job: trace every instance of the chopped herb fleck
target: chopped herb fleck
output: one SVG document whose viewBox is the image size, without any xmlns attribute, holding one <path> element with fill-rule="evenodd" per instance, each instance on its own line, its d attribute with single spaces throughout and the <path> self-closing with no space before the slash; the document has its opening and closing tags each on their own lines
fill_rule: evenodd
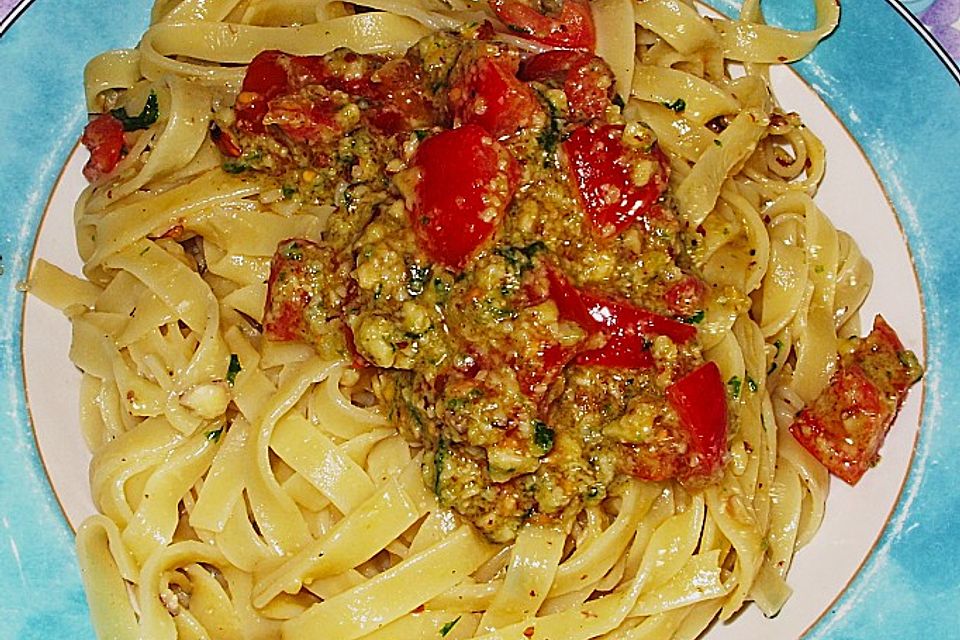
<svg viewBox="0 0 960 640">
<path fill-rule="evenodd" d="M 537 139 L 545 155 L 543 164 L 544 168 L 556 167 L 556 151 L 561 138 L 560 114 L 556 106 L 542 93 L 538 91 L 539 95 L 548 108 L 549 116 L 549 121 L 546 127 L 544 127 L 538 135 Z"/>
<path fill-rule="evenodd" d="M 742 383 L 738 376 L 733 376 L 727 383 L 728 389 L 729 387 L 731 397 L 735 400 L 739 399 L 741 391 L 741 387 Z"/>
<path fill-rule="evenodd" d="M 215 442 L 219 442 L 221 436 L 223 431 L 223 426 L 221 428 L 207 432 L 206 435 L 207 440 Z"/>
<path fill-rule="evenodd" d="M 540 240 L 523 247 L 502 247 L 495 250 L 496 254 L 504 258 L 507 262 L 511 269 L 521 275 L 530 269 L 533 265 L 532 259 L 539 253 L 546 250 L 546 245 Z"/>
<path fill-rule="evenodd" d="M 773 360 L 770 365 L 767 371 L 767 375 L 769 375 L 775 371 L 778 367 L 777 360 L 779 358 L 783 344 L 781 340 L 777 339 L 773 344 L 776 350 L 774 356 Z"/>
<path fill-rule="evenodd" d="M 232 387 L 235 383 L 236 376 L 242 370 L 237 354 L 231 354 L 226 379 L 227 383 Z"/>
<path fill-rule="evenodd" d="M 553 449 L 555 431 L 550 428 L 547 424 L 537 419 L 534 423 L 534 442 L 538 449 L 542 451 L 544 455 Z"/>
<path fill-rule="evenodd" d="M 898 360 L 909 372 L 914 373 L 910 384 L 917 382 L 922 378 L 923 372 L 922 366 L 920 365 L 919 360 L 913 351 L 909 350 L 902 350 L 897 352 Z"/>
<path fill-rule="evenodd" d="M 752 377 L 748 376 L 747 379 L 747 384 L 751 392 L 757 392 L 759 388 L 758 384 Z"/>
<path fill-rule="evenodd" d="M 444 461 L 447 451 L 447 442 L 441 437 L 437 446 L 437 450 L 434 454 L 434 470 L 435 474 L 434 483 L 434 492 L 439 498 L 441 491 L 441 478 L 444 465 Z M 413 417 L 418 418 L 418 411 Z M 416 422 L 420 423 L 419 418 Z"/>
<path fill-rule="evenodd" d="M 303 257 L 303 251 L 301 246 L 296 242 L 292 242 L 284 249 L 283 254 L 286 259 L 297 261 L 302 261 Z"/>
<path fill-rule="evenodd" d="M 666 102 L 662 103 L 665 107 L 677 113 L 682 113 L 686 108 L 686 102 L 682 98 L 678 98 L 672 102 Z"/>
<path fill-rule="evenodd" d="M 122 123 L 124 131 L 131 131 L 145 129 L 157 121 L 159 114 L 159 108 L 158 99 L 156 93 L 151 91 L 140 114 L 136 116 L 129 116 L 125 108 L 119 108 L 111 110 L 110 114 Z"/>
<path fill-rule="evenodd" d="M 705 310 L 700 310 L 691 316 L 681 319 L 684 323 L 691 324 L 698 324 L 702 322 L 705 316 Z"/>
<path fill-rule="evenodd" d="M 433 281 L 434 288 L 437 296 L 441 302 L 445 301 L 451 290 L 451 285 L 439 277 L 435 277 Z"/>
<path fill-rule="evenodd" d="M 262 159 L 262 154 L 258 151 L 247 153 L 240 158 L 224 162 L 221 166 L 226 173 L 234 174 L 238 174 L 252 168 L 253 164 Z"/>
<path fill-rule="evenodd" d="M 229 161 L 222 164 L 222 168 L 226 173 L 233 174 L 238 174 L 242 173 L 248 169 L 249 165 L 241 162 L 233 161 Z"/>
<path fill-rule="evenodd" d="M 458 616 L 457 618 L 453 620 L 446 623 L 441 627 L 439 632 L 442 637 L 445 637 L 454 627 L 457 623 L 461 620 L 462 616 Z"/>
</svg>

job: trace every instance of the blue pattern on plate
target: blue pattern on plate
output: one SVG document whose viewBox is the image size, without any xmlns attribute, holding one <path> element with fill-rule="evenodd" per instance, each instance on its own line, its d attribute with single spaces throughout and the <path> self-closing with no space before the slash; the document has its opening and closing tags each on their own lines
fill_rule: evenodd
<svg viewBox="0 0 960 640">
<path fill-rule="evenodd" d="M 954 288 L 960 280 L 960 261 L 956 260 L 956 241 L 951 231 L 960 197 L 956 155 L 960 147 L 960 83 L 943 62 L 939 64 L 912 28 L 889 3 L 860 1 L 843 3 L 842 29 L 796 67 L 823 96 L 864 148 L 893 202 L 908 237 L 924 294 L 928 348 L 924 421 L 909 479 L 894 516 L 865 566 L 829 615 L 808 635 L 819 640 L 874 640 L 884 638 L 958 637 L 960 582 L 956 569 L 948 564 L 960 519 L 960 494 L 956 493 L 960 431 L 952 427 L 960 413 L 960 379 L 956 366 L 960 353 L 956 324 L 960 301 Z M 769 11 L 770 20 L 775 22 L 781 12 Z"/>
<path fill-rule="evenodd" d="M 960 453 L 960 369 L 953 364 L 960 361 L 960 301 L 954 288 L 960 280 L 955 230 L 960 191 L 956 158 L 960 145 L 960 77 L 923 41 L 892 0 L 856 0 L 843 3 L 843 28 L 796 68 L 821 93 L 864 148 L 897 208 L 912 248 L 925 297 L 928 351 L 924 421 L 913 466 L 899 506 L 873 555 L 833 610 L 808 635 L 815 640 L 861 640 L 957 637 L 960 621 L 960 572 L 953 566 L 956 534 L 960 527 L 960 492 L 956 491 Z M 3 71 L 0 134 L 0 188 L 5 226 L 0 236 L 0 306 L 10 313 L 0 328 L 0 408 L 5 420 L 0 436 L 0 533 L 0 638 L 24 640 L 58 637 L 93 638 L 69 532 L 36 453 L 23 395 L 19 332 L 23 299 L 15 284 L 24 278 L 36 230 L 49 192 L 83 124 L 82 67 L 91 56 L 110 47 L 128 46 L 136 41 L 146 24 L 123 19 L 115 1 L 87 0 L 81 4 L 39 0 L 0 41 L 0 67 Z M 798 26 L 811 15 L 797 16 L 796 0 L 769 0 L 763 4 L 773 23 L 790 14 L 789 25 Z M 927 16 L 951 3 L 920 0 L 906 4 Z M 122 14 L 147 17 L 150 1 L 124 2 Z M 736 3 L 724 0 L 720 6 L 730 10 Z"/>
<path fill-rule="evenodd" d="M 20 331 L 23 297 L 15 285 L 24 278 L 39 220 L 51 189 L 85 121 L 82 75 L 86 60 L 105 49 L 135 44 L 144 29 L 150 6 L 146 0 L 126 3 L 121 15 L 115 3 L 98 0 L 70 3 L 40 0 L 34 3 L 0 41 L 0 95 L 3 101 L 0 111 L 0 197 L 5 205 L 0 215 L 4 223 L 0 244 L 4 273 L 0 278 L 0 305 L 8 315 L 0 326 L 0 409 L 4 418 L 0 434 L 0 451 L 5 452 L 0 467 L 0 594 L 0 637 L 4 640 L 46 640 L 55 637 L 78 639 L 94 638 L 74 553 L 73 536 L 51 491 L 38 457 L 25 406 L 20 357 Z M 137 16 L 138 21 L 120 20 L 122 14 Z"/>
</svg>

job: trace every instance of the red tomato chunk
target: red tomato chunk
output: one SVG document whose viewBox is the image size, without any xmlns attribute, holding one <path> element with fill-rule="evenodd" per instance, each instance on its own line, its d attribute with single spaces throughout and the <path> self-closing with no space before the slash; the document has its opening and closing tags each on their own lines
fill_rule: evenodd
<svg viewBox="0 0 960 640">
<path fill-rule="evenodd" d="M 592 51 L 596 44 L 596 30 L 588 0 L 561 0 L 562 8 L 554 15 L 546 14 L 520 0 L 490 0 L 490 5 L 503 23 L 511 30 L 532 40 L 556 47 L 587 50 Z"/>
<path fill-rule="evenodd" d="M 602 118 L 614 97 L 615 83 L 613 72 L 607 64 L 598 56 L 580 51 L 561 49 L 555 49 L 537 55 L 524 62 L 519 75 L 522 80 L 543 82 L 549 86 L 562 89 L 566 97 L 571 118 L 576 121 L 585 122 L 595 118 Z"/>
<path fill-rule="evenodd" d="M 605 125 L 600 127 L 585 126 L 577 129 L 563 145 L 571 178 L 577 186 L 580 201 L 596 232 L 601 238 L 608 238 L 620 233 L 629 225 L 647 216 L 656 214 L 655 205 L 665 191 L 668 180 L 667 160 L 655 146 L 646 148 L 619 125 Z"/>
<path fill-rule="evenodd" d="M 89 122 L 85 128 L 81 140 L 82 144 L 90 151 L 90 158 L 83 170 L 84 175 L 89 181 L 94 181 L 114 170 L 122 157 L 124 150 L 124 129 L 121 121 L 109 114 L 101 114 Z"/>
<path fill-rule="evenodd" d="M 689 437 L 690 450 L 697 459 L 694 467 L 698 474 L 710 476 L 722 468 L 727 447 L 728 415 L 725 387 L 718 366 L 712 362 L 708 362 L 676 382 L 667 389 L 667 399 L 680 418 L 681 423 Z"/>
<path fill-rule="evenodd" d="M 422 142 L 411 164 L 419 173 L 415 203 L 410 212 L 410 222 L 424 248 L 435 260 L 453 269 L 462 269 L 471 256 L 493 235 L 517 187 L 519 169 L 515 160 L 480 126 L 470 124 L 438 134 Z"/>
<path fill-rule="evenodd" d="M 922 370 L 914 354 L 904 348 L 898 337 L 881 316 L 876 316 L 872 332 L 864 338 L 853 340 L 852 348 L 841 356 L 839 367 L 822 393 L 812 403 L 798 414 L 790 428 L 794 437 L 832 473 L 851 485 L 857 484 L 866 471 L 877 464 L 881 446 L 911 386 L 921 378 Z"/>
<path fill-rule="evenodd" d="M 450 93 L 450 101 L 455 119 L 459 123 L 479 125 L 496 137 L 512 134 L 518 130 L 531 124 L 535 115 L 542 111 L 539 102 L 531 89 L 516 78 L 519 62 L 515 56 L 504 56 L 497 57 L 479 57 L 463 69 L 454 83 Z"/>
</svg>

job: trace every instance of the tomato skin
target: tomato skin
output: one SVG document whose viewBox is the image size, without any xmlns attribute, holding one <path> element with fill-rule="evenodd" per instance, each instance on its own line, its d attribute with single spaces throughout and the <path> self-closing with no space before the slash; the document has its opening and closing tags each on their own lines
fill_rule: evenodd
<svg viewBox="0 0 960 640">
<path fill-rule="evenodd" d="M 330 144 L 339 138 L 343 131 L 336 121 L 337 106 L 330 99 L 323 97 L 308 98 L 301 95 L 294 94 L 277 96 L 269 102 L 268 110 L 261 121 L 263 125 L 275 124 L 294 141 L 318 144 Z"/>
<path fill-rule="evenodd" d="M 578 198 L 596 233 L 602 238 L 609 238 L 619 234 L 628 226 L 649 216 L 659 215 L 656 204 L 666 189 L 669 175 L 667 159 L 655 145 L 649 151 L 639 148 L 628 147 L 623 141 L 624 127 L 620 125 L 604 125 L 596 128 L 585 126 L 578 128 L 563 144 L 570 179 L 577 187 Z M 634 172 L 641 163 L 653 163 L 652 171 L 644 184 L 637 184 Z"/>
<path fill-rule="evenodd" d="M 370 77 L 369 100 L 373 103 L 368 115 L 372 125 L 388 135 L 396 133 L 429 128 L 442 122 L 442 116 L 426 97 L 422 79 L 409 60 L 401 59 L 382 66 Z M 358 92 L 350 95 L 364 95 Z"/>
<path fill-rule="evenodd" d="M 691 474 L 709 476 L 722 468 L 727 447 L 728 411 L 725 386 L 718 366 L 713 362 L 706 362 L 672 384 L 666 391 L 667 400 L 679 417 L 681 425 L 688 434 L 691 450 L 696 454 L 699 463 Z"/>
<path fill-rule="evenodd" d="M 579 364 L 630 369 L 648 369 L 655 364 L 649 345 L 650 340 L 659 335 L 667 336 L 677 344 L 684 344 L 696 338 L 696 328 L 649 311 L 626 301 L 621 301 L 593 292 L 577 290 L 557 269 L 551 269 L 548 273 L 550 284 L 549 296 L 557 305 L 560 319 L 578 323 L 589 334 L 604 334 L 607 342 L 601 347 L 582 351 L 576 355 L 575 361 Z"/>
<path fill-rule="evenodd" d="M 840 365 L 821 394 L 798 414 L 790 427 L 791 435 L 834 475 L 854 486 L 879 459 L 878 453 L 910 386 L 918 380 L 921 372 L 912 353 L 905 350 L 896 334 L 881 317 L 877 315 L 871 334 L 858 340 L 853 352 L 842 356 Z"/>
<path fill-rule="evenodd" d="M 242 156 L 242 150 L 231 133 L 220 128 L 215 122 L 211 122 L 209 129 L 211 138 L 215 145 L 222 154 L 228 157 L 235 158 Z"/>
<path fill-rule="evenodd" d="M 521 391 L 528 397 L 538 401 L 543 398 L 552 383 L 558 378 L 569 363 L 573 360 L 577 353 L 576 347 L 565 347 L 557 343 L 541 345 L 536 363 L 518 362 L 513 363 Z"/>
<path fill-rule="evenodd" d="M 615 95 L 615 81 L 613 73 L 605 61 L 593 54 L 581 51 L 561 49 L 554 49 L 537 55 L 525 61 L 518 76 L 525 81 L 538 81 L 563 90 L 566 96 L 572 121 L 586 121 L 597 118 L 603 118 Z"/>
<path fill-rule="evenodd" d="M 286 69 L 280 61 L 288 55 L 276 50 L 267 50 L 256 55 L 248 66 L 235 107 L 238 128 L 249 133 L 259 134 L 264 133 L 263 119 L 269 110 L 268 103 L 270 99 L 289 89 L 290 85 Z"/>
<path fill-rule="evenodd" d="M 499 225 L 518 185 L 520 173 L 516 160 L 479 125 L 469 124 L 458 128 L 444 131 L 424 140 L 415 153 L 410 166 L 420 173 L 415 190 L 415 202 L 409 213 L 411 225 L 422 247 L 433 260 L 455 271 L 461 270 L 476 251 L 491 238 Z"/>
<path fill-rule="evenodd" d="M 687 317 L 692 316 L 703 309 L 707 292 L 707 286 L 705 282 L 694 276 L 687 275 L 681 278 L 664 293 L 664 302 L 668 310 L 676 316 Z"/>
<path fill-rule="evenodd" d="M 687 343 L 696 337 L 696 328 L 688 324 L 680 322 L 642 308 L 625 301 L 620 301 L 585 291 L 581 296 L 592 318 L 608 330 L 625 331 L 627 327 L 636 327 L 637 332 L 654 336 L 661 335 L 667 336 L 677 344 Z"/>
<path fill-rule="evenodd" d="M 489 0 L 490 6 L 503 23 L 510 29 L 525 37 L 538 42 L 555 47 L 593 51 L 596 45 L 596 30 L 588 0 L 562 0 L 562 9 L 556 17 L 547 16 L 519 0 Z"/>
<path fill-rule="evenodd" d="M 530 125 L 535 115 L 541 110 L 539 102 L 530 87 L 519 81 L 516 76 L 519 64 L 516 60 L 505 58 L 480 57 L 469 64 L 460 74 L 451 89 L 449 99 L 455 119 L 462 123 L 479 125 L 496 137 L 506 136 Z"/>
<path fill-rule="evenodd" d="M 90 158 L 84 167 L 83 174 L 88 180 L 92 182 L 113 171 L 122 157 L 124 149 L 124 128 L 120 120 L 109 114 L 100 114 L 86 125 L 80 141 L 90 152 Z"/>
<path fill-rule="evenodd" d="M 309 100 L 300 91 L 306 87 L 323 87 L 328 93 L 341 92 L 349 99 L 362 98 L 371 104 L 363 113 L 373 126 L 388 135 L 403 131 L 430 127 L 439 122 L 439 115 L 424 96 L 419 77 L 408 59 L 388 61 L 377 55 L 361 55 L 342 48 L 324 56 L 296 56 L 275 50 L 264 51 L 256 56 L 249 65 L 235 107 L 238 129 L 249 133 L 262 134 L 271 120 L 292 119 L 299 123 L 284 131 L 296 141 L 328 142 L 325 135 L 317 136 L 319 129 L 332 129 L 334 136 L 340 135 L 336 127 L 331 127 L 332 113 L 326 100 L 315 98 L 316 105 L 307 104 Z"/>
</svg>

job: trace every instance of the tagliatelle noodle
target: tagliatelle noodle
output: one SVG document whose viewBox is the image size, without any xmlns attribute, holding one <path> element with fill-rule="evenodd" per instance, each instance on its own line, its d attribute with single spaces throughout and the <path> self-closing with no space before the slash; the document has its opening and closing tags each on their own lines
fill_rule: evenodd
<svg viewBox="0 0 960 640">
<path fill-rule="evenodd" d="M 91 489 L 98 511 L 78 530 L 77 547 L 95 629 L 101 638 L 468 638 L 696 638 L 716 617 L 726 621 L 750 601 L 773 616 L 791 595 L 784 579 L 797 549 L 811 539 L 823 517 L 827 472 L 785 431 L 797 410 L 818 395 L 835 367 L 838 335 L 852 335 L 873 274 L 850 237 L 836 230 L 812 199 L 824 171 L 824 147 L 797 117 L 781 113 L 768 85 L 767 65 L 800 59 L 836 27 L 840 8 L 833 0 L 816 0 L 817 26 L 806 32 L 764 25 L 757 0 L 746 1 L 739 19 L 706 19 L 691 2 L 676 0 L 596 0 L 597 50 L 611 66 L 628 117 L 650 125 L 671 162 L 673 194 L 699 270 L 738 303 L 710 306 L 697 332 L 706 356 L 745 387 L 735 398 L 729 460 L 720 483 L 696 492 L 674 483 L 627 482 L 619 494 L 585 510 L 572 529 L 527 524 L 511 546 L 492 545 L 438 502 L 420 479 L 420 451 L 403 440 L 379 407 L 352 404 L 349 363 L 322 360 L 307 345 L 272 343 L 259 333 L 271 255 L 284 238 L 320 236 L 330 209 L 284 204 L 253 177 L 226 174 L 206 130 L 213 113 L 232 104 L 250 60 L 266 48 L 315 56 L 343 46 L 362 53 L 399 54 L 431 31 L 493 17 L 484 2 L 376 0 L 355 4 L 324 0 L 158 0 L 139 48 L 105 53 L 90 62 L 85 77 L 89 110 L 99 111 L 104 94 L 121 91 L 121 104 L 136 113 L 153 91 L 161 118 L 140 134 L 114 174 L 88 188 L 78 202 L 74 222 L 86 280 L 39 262 L 31 292 L 65 312 L 73 326 L 72 360 L 83 371 L 81 427 L 92 452 Z M 169 231 L 202 237 L 205 259 L 203 270 Z M 505 33 L 533 52 L 543 48 Z"/>
</svg>

